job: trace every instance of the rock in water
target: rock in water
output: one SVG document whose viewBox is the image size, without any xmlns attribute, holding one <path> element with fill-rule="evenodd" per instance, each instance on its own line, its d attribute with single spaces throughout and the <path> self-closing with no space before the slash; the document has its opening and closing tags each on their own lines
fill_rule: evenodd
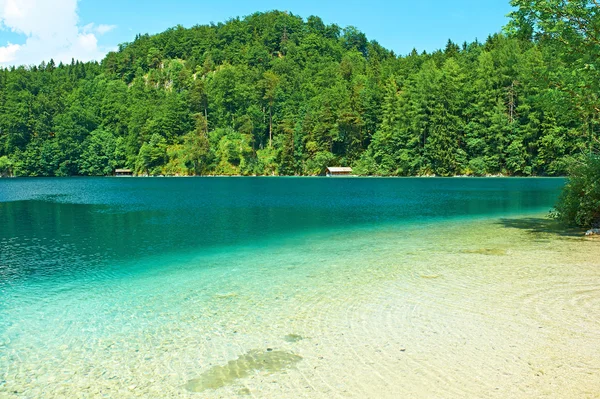
<svg viewBox="0 0 600 399">
<path fill-rule="evenodd" d="M 305 338 L 300 335 L 296 334 L 289 334 L 285 336 L 284 339 L 286 342 L 295 343 L 300 341 L 304 339 Z"/>
<path fill-rule="evenodd" d="M 198 378 L 188 381 L 185 387 L 188 391 L 195 392 L 202 392 L 208 389 L 217 389 L 233 383 L 237 380 L 248 376 L 255 371 L 261 371 L 270 374 L 280 371 L 293 366 L 300 361 L 303 357 L 289 352 L 272 350 L 268 352 L 256 350 L 252 350 L 236 359 L 229 361 L 225 366 L 215 366 L 208 370 Z"/>
</svg>

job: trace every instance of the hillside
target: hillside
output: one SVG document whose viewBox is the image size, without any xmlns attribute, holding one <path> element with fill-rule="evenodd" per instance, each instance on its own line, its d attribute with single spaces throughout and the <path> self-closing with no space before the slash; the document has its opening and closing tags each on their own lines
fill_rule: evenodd
<svg viewBox="0 0 600 399">
<path fill-rule="evenodd" d="M 447 44 L 444 50 L 398 56 L 368 38 L 355 28 L 324 24 L 320 17 L 301 18 L 288 13 L 275 11 L 187 29 L 179 26 L 157 35 L 140 35 L 98 63 L 56 64 L 52 61 L 36 66 L 0 70 L 0 174 L 24 176 L 110 175 L 116 167 L 132 167 L 138 174 L 193 175 L 212 174 L 273 175 L 320 175 L 330 165 L 352 165 L 358 173 L 381 175 L 454 175 L 458 174 L 563 175 L 570 160 L 590 144 L 589 126 L 583 123 L 571 98 L 551 82 L 571 76 L 569 65 L 562 61 L 554 47 L 520 35 L 495 34 L 482 43 Z"/>
</svg>

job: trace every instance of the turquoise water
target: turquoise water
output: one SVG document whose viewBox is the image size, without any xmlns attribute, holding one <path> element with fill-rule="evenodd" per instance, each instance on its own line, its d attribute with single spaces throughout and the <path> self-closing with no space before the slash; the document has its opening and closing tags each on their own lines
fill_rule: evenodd
<svg viewBox="0 0 600 399">
<path fill-rule="evenodd" d="M 0 181 L 0 286 L 89 277 L 93 278 L 104 273 L 132 273 L 126 264 L 147 259 L 139 268 L 146 270 L 154 266 L 152 259 L 157 257 L 230 251 L 229 247 L 248 246 L 261 250 L 287 237 L 329 230 L 339 231 L 360 226 L 419 223 L 425 221 L 549 211 L 565 181 L 561 179 L 295 179 L 246 178 L 166 179 L 76 179 L 13 179 Z"/>
<path fill-rule="evenodd" d="M 256 351 L 272 346 L 280 364 L 301 369 L 313 352 L 302 346 L 322 335 L 322 343 L 332 339 L 322 331 L 346 324 L 337 317 L 348 309 L 345 303 L 369 297 L 370 285 L 395 275 L 413 276 L 416 263 L 424 268 L 417 273 L 436 279 L 443 261 L 429 265 L 430 246 L 441 240 L 444 250 L 470 257 L 506 253 L 508 247 L 483 249 L 485 230 L 473 230 L 471 223 L 546 212 L 554 205 L 564 179 L 437 179 L 203 178 L 143 179 L 120 178 L 74 179 L 0 179 L 0 391 L 20 397 L 57 397 L 82 392 L 90 396 L 126 397 L 137 390 L 150 397 L 181 397 L 193 383 L 222 373 L 226 366 L 245 367 L 243 375 L 228 379 L 233 385 L 253 374 L 251 365 L 270 356 Z M 450 239 L 471 228 L 465 250 L 459 251 Z M 255 367 L 256 373 L 275 370 Z"/>
</svg>

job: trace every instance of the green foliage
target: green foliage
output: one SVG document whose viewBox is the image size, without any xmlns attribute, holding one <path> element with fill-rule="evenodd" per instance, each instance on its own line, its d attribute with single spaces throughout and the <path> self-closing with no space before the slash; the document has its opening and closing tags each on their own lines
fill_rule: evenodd
<svg viewBox="0 0 600 399">
<path fill-rule="evenodd" d="M 122 148 L 122 138 L 116 139 L 113 134 L 104 130 L 95 130 L 85 139 L 79 165 L 79 173 L 83 175 L 98 176 L 110 175 L 116 168 L 121 167 L 124 163 L 124 154 Z"/>
<path fill-rule="evenodd" d="M 539 141 L 539 159 L 546 161 L 549 170 L 556 173 L 564 171 L 570 160 L 574 158 L 569 181 L 556 205 L 555 216 L 566 223 L 583 227 L 600 227 L 600 158 L 592 152 L 597 140 L 597 133 L 600 116 L 600 69 L 597 63 L 600 56 L 600 5 L 594 0 L 555 1 L 512 0 L 511 4 L 518 9 L 512 13 L 512 21 L 509 27 L 515 35 L 534 37 L 536 41 L 554 50 L 558 64 L 562 63 L 564 70 L 555 71 L 550 77 L 557 90 L 546 93 L 546 99 L 560 105 L 565 105 L 565 97 L 574 105 L 570 111 L 580 120 L 581 129 L 559 122 L 565 110 L 559 111 L 549 106 L 546 121 L 538 121 L 534 113 L 530 123 L 539 126 L 547 132 Z M 582 160 L 571 155 L 573 146 L 590 154 Z M 534 132 L 527 132 L 529 136 Z"/>
<path fill-rule="evenodd" d="M 167 144 L 165 138 L 157 133 L 154 133 L 148 142 L 143 144 L 140 149 L 137 159 L 136 168 L 136 172 L 139 174 L 149 175 L 153 176 L 162 174 L 161 168 L 167 160 Z"/>
<path fill-rule="evenodd" d="M 564 190 L 556 207 L 556 211 L 555 216 L 564 222 L 571 225 L 575 225 L 587 228 L 592 227 L 600 227 L 600 156 L 590 155 L 583 161 L 576 162 L 570 172 L 569 182 Z"/>
<path fill-rule="evenodd" d="M 1 173 L 29 176 L 108 175 L 117 167 L 132 167 L 138 174 L 147 175 L 321 175 L 327 166 L 352 165 L 358 174 L 391 175 L 453 175 L 457 174 L 564 175 L 569 162 L 589 146 L 599 127 L 587 100 L 599 93 L 593 56 L 580 61 L 561 51 L 548 35 L 541 35 L 541 16 L 526 9 L 547 2 L 513 0 L 518 7 L 510 35 L 494 34 L 484 43 L 474 42 L 459 46 L 449 41 L 444 51 L 396 56 L 353 27 L 330 26 L 314 15 L 305 20 L 287 12 L 258 13 L 223 23 L 185 28 L 178 26 L 157 35 L 140 35 L 107 55 L 101 63 L 46 64 L 0 70 L 0 156 L 9 160 Z M 570 39 L 581 51 L 587 39 L 571 29 Z M 558 86 L 557 82 L 575 92 L 575 97 Z M 554 22 L 556 32 L 566 27 Z"/>
<path fill-rule="evenodd" d="M 11 160 L 6 156 L 2 156 L 1 158 L 0 156 L 0 177 L 12 176 L 12 170 L 13 164 Z"/>
<path fill-rule="evenodd" d="M 253 170 L 253 164 L 250 160 L 252 153 L 251 140 L 251 136 L 239 133 L 231 129 L 218 129 L 211 133 L 210 140 L 213 144 L 213 148 L 215 148 L 216 163 L 215 174 L 220 175 L 245 175 L 252 174 Z"/>
<path fill-rule="evenodd" d="M 277 170 L 277 165 L 276 161 L 277 157 L 277 150 L 271 147 L 269 147 L 257 151 L 257 156 L 258 162 L 256 170 L 256 173 L 260 175 L 272 176 L 276 174 Z"/>
</svg>

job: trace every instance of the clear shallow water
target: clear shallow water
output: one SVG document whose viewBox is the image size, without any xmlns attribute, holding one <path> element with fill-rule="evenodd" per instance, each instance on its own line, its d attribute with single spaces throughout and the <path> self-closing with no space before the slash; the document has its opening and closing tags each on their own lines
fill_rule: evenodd
<svg viewBox="0 0 600 399">
<path fill-rule="evenodd" d="M 526 397 L 543 392 L 528 368 L 530 363 L 552 376 L 548 369 L 573 368 L 569 381 L 577 381 L 600 367 L 591 355 L 598 353 L 598 253 L 596 244 L 553 234 L 540 219 L 513 219 L 519 215 L 548 212 L 563 183 L 563 179 L 213 179 L 41 179 L 0 181 L 0 393 L 17 397 L 110 396 L 186 397 L 196 390 L 217 397 L 252 394 L 262 397 L 393 397 L 399 393 L 423 397 L 492 396 L 494 380 L 502 379 L 500 393 Z M 567 335 L 573 353 L 586 346 L 588 352 L 550 362 L 566 349 L 560 342 Z M 402 383 L 393 370 L 412 375 L 411 384 Z M 448 391 L 435 391 L 436 380 L 445 382 Z"/>
</svg>

